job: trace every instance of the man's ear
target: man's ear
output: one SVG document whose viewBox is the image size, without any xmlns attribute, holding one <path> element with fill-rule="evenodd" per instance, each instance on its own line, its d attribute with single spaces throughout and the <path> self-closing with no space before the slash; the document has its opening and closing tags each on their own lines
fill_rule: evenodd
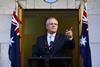
<svg viewBox="0 0 100 67">
<path fill-rule="evenodd" d="M 48 25 L 46 23 L 46 28 L 48 31 Z"/>
</svg>

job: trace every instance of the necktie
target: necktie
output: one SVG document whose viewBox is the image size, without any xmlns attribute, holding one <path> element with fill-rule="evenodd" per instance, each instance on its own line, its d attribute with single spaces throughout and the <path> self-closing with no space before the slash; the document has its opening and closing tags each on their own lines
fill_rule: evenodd
<svg viewBox="0 0 100 67">
<path fill-rule="evenodd" d="M 49 40 L 50 44 L 49 42 L 50 46 L 49 44 L 49 49 L 51 49 L 54 43 L 53 40 L 53 36 L 50 36 L 50 42 Z"/>
<path fill-rule="evenodd" d="M 52 35 L 50 35 L 49 39 L 50 37 L 49 42 L 50 46 L 51 44 L 50 43 L 52 40 Z"/>
</svg>

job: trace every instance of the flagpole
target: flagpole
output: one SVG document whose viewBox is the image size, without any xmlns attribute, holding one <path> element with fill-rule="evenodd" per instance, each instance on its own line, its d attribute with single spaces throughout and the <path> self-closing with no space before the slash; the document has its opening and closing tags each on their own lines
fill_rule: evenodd
<svg viewBox="0 0 100 67">
<path fill-rule="evenodd" d="M 82 0 L 80 1 L 79 10 L 79 37 L 81 35 L 82 27 L 82 21 L 83 9 L 83 1 Z"/>
<path fill-rule="evenodd" d="M 82 22 L 83 10 L 83 0 L 80 0 L 79 13 L 79 38 L 81 36 L 82 30 Z M 81 56 L 80 57 L 80 67 L 83 67 L 83 60 Z M 80 53 L 80 52 L 79 51 L 79 53 Z"/>
<path fill-rule="evenodd" d="M 15 10 L 17 16 L 18 14 L 18 0 L 15 0 Z"/>
<path fill-rule="evenodd" d="M 22 7 L 19 2 L 19 0 L 15 0 L 15 8 L 16 14 L 18 17 L 19 8 L 23 8 Z"/>
</svg>

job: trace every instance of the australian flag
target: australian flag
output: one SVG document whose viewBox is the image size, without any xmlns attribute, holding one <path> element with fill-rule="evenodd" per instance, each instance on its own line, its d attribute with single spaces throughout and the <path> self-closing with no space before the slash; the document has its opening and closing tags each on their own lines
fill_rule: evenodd
<svg viewBox="0 0 100 67">
<path fill-rule="evenodd" d="M 87 0 L 84 0 L 84 6 L 82 20 L 82 29 L 80 41 L 80 52 L 83 63 L 82 67 L 92 67 L 91 60 L 91 53 L 89 43 L 89 38 L 88 31 L 88 27 L 87 14 Z"/>
<path fill-rule="evenodd" d="M 9 51 L 9 58 L 11 62 L 11 67 L 20 67 L 20 39 L 19 26 L 20 21 L 19 20 L 17 16 L 15 11 L 14 10 L 12 17 L 11 22 L 12 20 L 11 27 L 10 38 Z"/>
</svg>

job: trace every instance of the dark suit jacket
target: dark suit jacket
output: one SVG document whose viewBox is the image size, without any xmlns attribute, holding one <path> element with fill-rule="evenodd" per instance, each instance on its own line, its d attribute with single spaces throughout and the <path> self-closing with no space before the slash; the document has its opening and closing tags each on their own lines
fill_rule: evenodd
<svg viewBox="0 0 100 67">
<path fill-rule="evenodd" d="M 40 56 L 43 57 L 63 57 L 64 55 L 65 50 L 68 49 L 68 48 L 73 49 L 75 45 L 74 40 L 68 40 L 66 36 L 61 34 L 56 34 L 55 39 L 52 46 L 51 45 L 51 49 L 49 49 L 47 39 L 47 33 L 46 35 L 40 36 L 37 40 L 36 47 L 34 51 L 32 52 L 34 52 L 33 55 L 33 56 L 40 57 Z"/>
</svg>

